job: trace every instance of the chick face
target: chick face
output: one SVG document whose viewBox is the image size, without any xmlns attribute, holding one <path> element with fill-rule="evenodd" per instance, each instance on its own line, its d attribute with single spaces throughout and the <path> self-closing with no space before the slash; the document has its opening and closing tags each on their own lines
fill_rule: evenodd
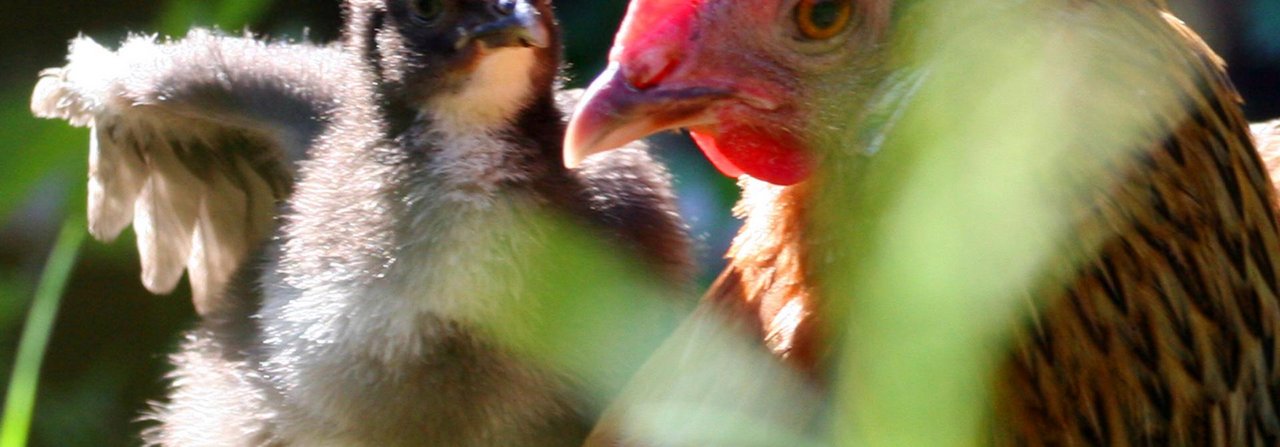
<svg viewBox="0 0 1280 447">
<path fill-rule="evenodd" d="M 354 30 L 350 38 L 364 40 L 355 44 L 365 48 L 365 58 L 374 65 L 375 75 L 390 94 L 423 111 L 443 110 L 468 115 L 467 120 L 483 121 L 508 117 L 535 92 L 549 89 L 554 79 L 559 61 L 560 42 L 549 0 L 352 0 L 352 23 L 365 28 Z"/>
</svg>

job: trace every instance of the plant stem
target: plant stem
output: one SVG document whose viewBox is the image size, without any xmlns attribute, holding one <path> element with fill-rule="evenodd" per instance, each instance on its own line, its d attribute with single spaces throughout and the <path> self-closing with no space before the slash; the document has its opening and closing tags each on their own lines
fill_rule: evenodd
<svg viewBox="0 0 1280 447">
<path fill-rule="evenodd" d="M 81 219 L 71 218 L 64 223 L 41 277 L 22 335 L 4 406 L 3 420 L 0 424 L 0 447 L 21 447 L 26 445 L 30 429 L 41 367 L 54 325 L 60 302 L 86 232 L 85 224 Z"/>
</svg>

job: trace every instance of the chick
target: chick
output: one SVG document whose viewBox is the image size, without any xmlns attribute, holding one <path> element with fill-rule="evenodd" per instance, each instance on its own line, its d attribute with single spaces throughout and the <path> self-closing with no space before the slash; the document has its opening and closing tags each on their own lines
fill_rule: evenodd
<svg viewBox="0 0 1280 447">
<path fill-rule="evenodd" d="M 574 101 L 570 94 L 557 94 L 561 42 L 549 0 L 348 0 L 343 40 L 330 46 L 264 42 L 197 31 L 176 42 L 134 37 L 112 52 L 83 37 L 72 43 L 68 66 L 44 71 L 31 102 L 34 113 L 92 127 L 89 212 L 91 233 L 109 241 L 131 222 L 137 232 L 145 285 L 157 294 L 173 291 L 186 269 L 201 320 L 175 355 L 171 394 L 147 416 L 159 423 L 143 435 L 149 445 L 563 446 L 580 444 L 593 421 L 571 377 L 506 347 L 481 329 L 496 312 L 526 297 L 524 267 L 537 263 L 528 248 L 547 242 L 539 226 L 548 214 L 582 226 L 637 257 L 659 278 L 675 283 L 689 275 L 688 240 L 674 207 L 667 173 L 640 150 L 597 158 L 575 171 L 561 167 L 565 107 Z"/>
</svg>

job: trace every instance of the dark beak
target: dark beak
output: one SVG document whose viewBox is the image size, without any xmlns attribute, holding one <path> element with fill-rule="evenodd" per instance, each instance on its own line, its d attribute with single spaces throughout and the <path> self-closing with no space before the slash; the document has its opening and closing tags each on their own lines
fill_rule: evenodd
<svg viewBox="0 0 1280 447">
<path fill-rule="evenodd" d="M 527 0 L 497 0 L 511 5 L 505 8 L 498 7 L 493 20 L 463 30 L 457 44 L 461 48 L 473 42 L 479 42 L 490 48 L 525 47 L 545 48 L 551 44 L 551 37 L 541 13 Z"/>
</svg>

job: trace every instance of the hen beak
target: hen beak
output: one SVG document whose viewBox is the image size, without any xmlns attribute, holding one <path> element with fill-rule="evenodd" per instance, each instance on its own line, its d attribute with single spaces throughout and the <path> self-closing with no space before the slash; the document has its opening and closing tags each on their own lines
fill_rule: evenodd
<svg viewBox="0 0 1280 447">
<path fill-rule="evenodd" d="M 618 63 L 612 63 L 589 87 L 570 120 L 565 140 L 564 161 L 567 167 L 574 168 L 589 156 L 620 147 L 630 142 L 664 130 L 712 125 L 716 122 L 709 109 L 714 103 L 734 96 L 731 90 L 708 87 L 655 86 L 647 89 L 637 88 L 629 81 Z"/>
<path fill-rule="evenodd" d="M 551 37 L 540 12 L 527 0 L 515 0 L 509 10 L 497 13 L 493 20 L 462 30 L 456 44 L 459 49 L 473 42 L 480 42 L 489 48 L 524 47 L 546 48 L 551 44 Z"/>
</svg>

